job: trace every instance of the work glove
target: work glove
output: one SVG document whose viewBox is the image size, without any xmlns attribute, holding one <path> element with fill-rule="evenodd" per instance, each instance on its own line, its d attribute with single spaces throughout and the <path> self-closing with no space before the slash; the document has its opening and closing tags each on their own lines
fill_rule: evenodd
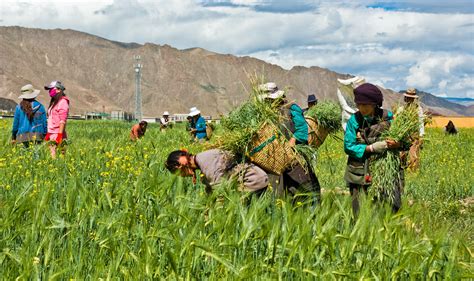
<svg viewBox="0 0 474 281">
<path fill-rule="evenodd" d="M 45 137 L 44 138 L 45 141 L 49 141 L 50 139 L 50 133 L 46 133 Z"/>
<path fill-rule="evenodd" d="M 63 139 L 63 134 L 62 133 L 58 133 L 57 136 L 56 141 L 58 145 L 61 144 L 61 143 Z"/>
<path fill-rule="evenodd" d="M 380 154 L 385 152 L 387 150 L 388 146 L 386 141 L 379 141 L 370 145 L 370 150 L 371 152 Z"/>
</svg>

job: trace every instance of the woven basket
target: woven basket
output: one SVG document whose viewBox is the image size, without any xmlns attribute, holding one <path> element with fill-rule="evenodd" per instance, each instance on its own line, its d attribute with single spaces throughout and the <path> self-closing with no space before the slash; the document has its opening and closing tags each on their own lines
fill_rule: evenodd
<svg viewBox="0 0 474 281">
<path fill-rule="evenodd" d="M 317 120 L 311 117 L 307 116 L 305 116 L 306 121 L 308 125 L 309 132 L 308 139 L 308 143 L 312 146 L 316 148 L 320 147 L 324 142 L 328 134 L 328 131 L 324 128 L 320 126 L 318 126 L 318 124 Z"/>
<path fill-rule="evenodd" d="M 283 135 L 279 134 L 278 128 L 274 125 L 270 123 L 264 123 L 259 132 L 252 141 L 252 149 L 249 154 L 251 162 L 252 162 L 268 172 L 279 175 L 296 160 L 296 154 Z"/>
</svg>

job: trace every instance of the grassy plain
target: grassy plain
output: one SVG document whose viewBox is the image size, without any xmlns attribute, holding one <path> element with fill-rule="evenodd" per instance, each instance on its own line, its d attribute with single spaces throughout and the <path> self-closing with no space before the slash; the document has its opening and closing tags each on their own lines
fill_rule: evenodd
<svg viewBox="0 0 474 281">
<path fill-rule="evenodd" d="M 319 151 L 317 172 L 324 190 L 321 205 L 314 209 L 304 205 L 292 205 L 288 200 L 275 198 L 270 194 L 244 202 L 232 182 L 224 182 L 211 196 L 207 196 L 202 185 L 193 185 L 190 179 L 171 176 L 162 165 L 169 151 L 184 147 L 195 153 L 202 149 L 198 144 L 191 144 L 183 126 L 164 132 L 151 125 L 143 140 L 135 144 L 128 141 L 130 124 L 117 122 L 70 122 L 67 127 L 71 140 L 66 157 L 52 161 L 45 146 L 27 150 L 9 145 L 11 122 L 0 119 L 0 128 L 4 133 L 0 138 L 0 276 L 4 279 L 148 279 L 157 278 L 180 279 L 304 279 L 317 277 L 321 279 L 451 279 L 474 278 L 474 208 L 465 198 L 474 196 L 474 129 L 463 129 L 458 136 L 445 137 L 440 129 L 429 129 L 422 154 L 422 164 L 419 172 L 407 174 L 403 209 L 394 215 L 384 207 L 365 201 L 358 221 L 351 218 L 350 197 L 339 192 L 345 190 L 343 178 L 346 157 L 342 148 L 341 134 L 328 138 Z"/>
</svg>

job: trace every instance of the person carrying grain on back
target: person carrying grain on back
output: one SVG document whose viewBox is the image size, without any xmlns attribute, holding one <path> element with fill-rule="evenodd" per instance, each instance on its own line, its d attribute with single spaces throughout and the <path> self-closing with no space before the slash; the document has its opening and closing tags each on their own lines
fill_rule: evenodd
<svg viewBox="0 0 474 281">
<path fill-rule="evenodd" d="M 133 125 L 130 134 L 130 139 L 133 141 L 135 141 L 141 138 L 145 135 L 148 123 L 146 121 L 142 121 L 137 124 Z"/>
<path fill-rule="evenodd" d="M 207 137 L 206 128 L 206 123 L 205 119 L 201 116 L 201 112 L 196 108 L 198 107 L 192 107 L 190 110 L 189 117 L 190 115 L 192 119 L 192 123 L 195 126 L 191 128 L 191 132 L 195 137 L 195 139 L 201 142 L 201 141 L 205 141 Z"/>
<path fill-rule="evenodd" d="M 253 164 L 247 163 L 242 163 L 238 164 L 235 157 L 229 152 L 218 149 L 214 149 L 206 151 L 194 155 L 189 153 L 185 150 L 178 150 L 170 153 L 165 163 L 166 168 L 171 172 L 184 177 L 192 177 L 195 181 L 197 169 L 203 174 L 202 180 L 206 187 L 206 192 L 211 193 L 213 187 L 217 184 L 225 177 L 236 177 L 241 187 L 241 191 L 254 192 L 258 194 L 262 193 L 268 185 L 268 177 L 265 171 Z"/>
<path fill-rule="evenodd" d="M 317 105 L 318 101 L 318 100 L 314 94 L 310 94 L 309 96 L 308 94 L 307 101 L 307 108 L 306 108 L 302 111 L 305 112 L 312 108 L 313 107 Z"/>
<path fill-rule="evenodd" d="M 65 152 L 65 140 L 67 140 L 68 136 L 66 132 L 66 125 L 70 106 L 70 102 L 68 98 L 64 92 L 66 88 L 63 85 L 60 81 L 53 81 L 48 85 L 43 88 L 48 91 L 51 98 L 50 104 L 48 110 L 48 132 L 45 137 L 45 140 L 50 141 L 50 149 L 52 158 L 56 158 L 56 152 L 58 148 L 64 156 Z"/>
<path fill-rule="evenodd" d="M 365 83 L 357 87 L 354 91 L 354 100 L 357 106 L 358 111 L 350 117 L 347 123 L 344 139 L 344 151 L 348 155 L 348 159 L 344 178 L 349 188 L 352 199 L 352 207 L 354 216 L 357 217 L 359 210 L 359 198 L 361 193 L 367 194 L 371 181 L 369 166 L 370 157 L 375 154 L 381 154 L 390 149 L 399 149 L 400 143 L 390 140 L 385 140 L 380 138 L 381 134 L 385 131 L 389 129 L 393 116 L 392 112 L 381 108 L 383 100 L 383 96 L 381 91 L 376 86 L 369 83 Z M 394 199 L 392 203 L 392 210 L 397 211 L 401 206 L 401 183 L 395 188 L 394 195 Z"/>
<path fill-rule="evenodd" d="M 47 124 L 46 111 L 43 105 L 36 100 L 36 98 L 39 94 L 41 90 L 34 89 L 32 85 L 28 84 L 21 88 L 21 94 L 18 98 L 23 100 L 17 105 L 15 109 L 12 133 L 12 144 L 20 143 L 27 147 L 31 144 L 37 144 L 42 142 L 47 132 Z"/>
<path fill-rule="evenodd" d="M 259 99 L 264 100 L 279 110 L 281 117 L 282 115 L 283 122 L 280 126 L 283 133 L 291 146 L 308 144 L 308 126 L 304 117 L 302 109 L 296 104 L 286 100 L 286 96 L 284 91 L 278 89 L 277 85 L 273 81 L 259 86 L 261 93 Z M 271 175 L 272 186 L 276 187 L 277 194 L 282 194 L 285 190 L 289 192 L 294 196 L 302 192 L 320 194 L 320 186 L 318 178 L 311 168 L 305 169 L 301 164 L 297 163 L 290 167 L 279 176 Z M 310 167 L 308 159 L 305 159 L 309 167 Z"/>
<path fill-rule="evenodd" d="M 420 152 L 423 142 L 423 138 L 425 133 L 424 122 L 424 113 L 422 108 L 419 102 L 419 97 L 415 88 L 408 88 L 404 94 L 405 106 L 401 107 L 397 110 L 397 114 L 404 110 L 404 108 L 408 106 L 415 105 L 418 107 L 419 127 L 419 132 L 411 136 L 412 144 L 409 149 L 408 155 L 404 152 L 402 152 L 402 161 L 407 168 L 415 172 L 419 168 L 420 162 Z"/>
</svg>

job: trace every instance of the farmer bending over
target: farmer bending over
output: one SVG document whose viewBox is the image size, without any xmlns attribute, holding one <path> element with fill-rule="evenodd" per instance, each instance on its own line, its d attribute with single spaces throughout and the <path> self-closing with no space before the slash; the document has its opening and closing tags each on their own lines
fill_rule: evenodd
<svg viewBox="0 0 474 281">
<path fill-rule="evenodd" d="M 444 130 L 445 133 L 449 135 L 456 135 L 458 132 L 454 124 L 450 119 L 449 121 L 445 127 Z"/>
<path fill-rule="evenodd" d="M 135 124 L 132 128 L 130 134 L 130 139 L 133 141 L 135 141 L 144 136 L 145 133 L 147 128 L 147 123 L 146 121 L 142 121 L 138 124 Z"/>
<path fill-rule="evenodd" d="M 196 170 L 199 169 L 204 176 L 202 180 L 206 187 L 208 193 L 212 192 L 212 187 L 216 184 L 220 182 L 224 176 L 237 177 L 238 182 L 242 185 L 240 190 L 244 191 L 260 193 L 264 191 L 268 185 L 268 177 L 265 171 L 253 164 L 245 163 L 238 164 L 234 156 L 229 152 L 217 149 L 213 149 L 193 155 L 184 150 L 178 150 L 170 153 L 165 164 L 166 168 L 171 172 L 184 177 L 192 177 L 196 180 Z"/>
<path fill-rule="evenodd" d="M 389 129 L 390 123 L 393 118 L 393 113 L 382 108 L 383 96 L 380 90 L 375 86 L 369 83 L 365 83 L 357 87 L 354 91 L 355 101 L 358 111 L 350 117 L 348 121 L 344 138 L 344 149 L 346 154 L 348 154 L 348 160 L 345 175 L 345 179 L 351 192 L 353 213 L 355 217 L 359 214 L 359 195 L 362 191 L 366 194 L 371 183 L 371 179 L 369 171 L 369 162 L 371 155 L 384 153 L 388 149 L 396 149 L 400 147 L 399 143 L 392 140 L 381 140 L 380 137 L 383 132 Z M 392 210 L 397 211 L 401 206 L 401 190 L 403 172 L 400 168 L 400 180 L 392 179 L 397 183 L 394 189 L 394 199 L 392 205 Z"/>
</svg>

